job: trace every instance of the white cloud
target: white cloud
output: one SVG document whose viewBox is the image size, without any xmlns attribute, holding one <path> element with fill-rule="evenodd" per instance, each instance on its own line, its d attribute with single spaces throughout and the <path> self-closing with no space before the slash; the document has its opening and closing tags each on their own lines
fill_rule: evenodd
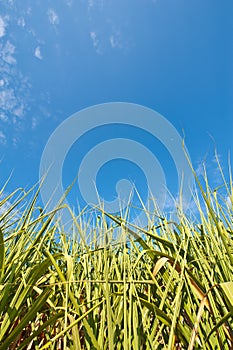
<svg viewBox="0 0 233 350">
<path fill-rule="evenodd" d="M 25 14 L 29 16 L 32 14 L 32 8 L 30 6 L 26 9 Z"/>
<path fill-rule="evenodd" d="M 94 31 L 90 31 L 90 38 L 92 39 L 92 43 L 95 50 L 97 54 L 103 54 L 106 50 L 110 48 L 116 50 L 128 51 L 130 48 L 131 44 L 125 40 L 122 40 L 121 34 L 120 30 L 115 30 L 117 29 L 112 28 L 108 36 L 102 33 L 99 35 L 96 30 Z"/>
<path fill-rule="evenodd" d="M 96 53 L 101 54 L 102 54 L 102 51 L 100 46 L 100 42 L 97 36 L 97 33 L 95 31 L 91 31 L 90 34 L 91 39 L 93 44 L 94 50 L 95 48 Z"/>
<path fill-rule="evenodd" d="M 120 41 L 120 34 L 118 33 L 114 33 L 116 34 L 112 34 L 109 39 L 111 47 L 114 49 L 116 48 L 121 49 L 122 47 L 122 45 Z"/>
<path fill-rule="evenodd" d="M 99 8 L 103 8 L 104 4 L 104 0 L 88 0 L 87 2 L 88 6 L 88 10 L 90 10 L 95 7 Z"/>
<path fill-rule="evenodd" d="M 204 166 L 203 162 L 199 162 L 195 171 L 198 177 L 204 176 Z"/>
<path fill-rule="evenodd" d="M 40 47 L 39 46 L 37 47 L 36 48 L 34 52 L 34 56 L 39 59 L 42 60 L 43 58 L 43 56 L 42 56 Z"/>
<path fill-rule="evenodd" d="M 88 20 L 90 24 L 90 33 L 93 43 L 94 48 L 98 54 L 103 54 L 110 49 L 119 50 L 127 52 L 134 46 L 133 39 L 130 34 L 129 36 L 130 31 L 131 21 L 126 17 L 128 17 L 124 12 L 121 17 L 116 16 L 114 9 L 113 10 L 107 5 L 107 1 L 103 0 L 87 0 L 87 4 Z"/>
<path fill-rule="evenodd" d="M 13 56 L 15 52 L 15 46 L 8 41 L 7 40 L 6 44 L 0 44 L 0 61 L 3 61 L 8 64 L 15 64 L 16 62 L 16 60 Z"/>
<path fill-rule="evenodd" d="M 70 6 L 70 8 L 73 4 L 73 0 L 66 0 L 67 7 L 68 6 Z"/>
<path fill-rule="evenodd" d="M 17 106 L 13 111 L 13 113 L 16 117 L 23 118 L 24 114 L 24 110 L 25 106 L 22 104 L 17 104 Z"/>
<path fill-rule="evenodd" d="M 6 3 L 7 1 L 9 5 L 12 6 L 14 4 L 14 0 L 7 0 Z"/>
<path fill-rule="evenodd" d="M 9 111 L 15 108 L 17 104 L 16 98 L 13 89 L 5 89 L 0 91 L 0 109 L 1 109 L 6 112 L 7 111 Z"/>
<path fill-rule="evenodd" d="M 0 132 L 0 144 L 2 145 L 6 145 L 7 141 L 7 139 L 5 135 L 1 130 Z"/>
<path fill-rule="evenodd" d="M 6 32 L 7 23 L 6 22 L 3 18 L 4 17 L 0 16 L 0 38 L 4 36 Z"/>
<path fill-rule="evenodd" d="M 22 217 L 24 202 L 22 201 L 20 205 L 14 208 L 11 208 L 14 206 L 15 202 L 12 196 L 11 199 L 5 201 L 0 207 L 0 216 L 4 215 L 8 212 L 10 213 L 8 215 L 9 221 L 7 221 L 13 224 L 16 222 L 14 221 L 20 220 Z M 9 193 L 5 192 L 0 196 L 0 201 L 2 201 L 8 197 L 9 195 Z M 10 212 L 9 211 L 11 209 L 12 209 Z M 2 159 L 0 162 L 1 163 Z"/>
<path fill-rule="evenodd" d="M 28 7 L 26 3 L 19 7 L 16 0 L 0 0 L 0 89 L 0 140 L 0 144 L 17 145 L 22 139 L 22 133 L 31 123 L 32 115 L 28 113 L 33 107 L 35 100 L 32 94 L 30 79 L 21 72 L 18 63 L 18 59 L 21 59 L 23 53 L 21 44 L 18 40 L 18 35 L 13 34 L 17 29 L 31 39 L 32 48 L 32 54 L 31 59 L 34 59 L 33 53 L 36 53 L 38 59 L 42 59 L 44 41 L 37 39 L 39 38 L 30 24 L 32 21 L 28 21 L 28 17 L 32 15 L 34 7 Z M 50 20 L 54 23 L 58 23 L 59 19 L 55 12 L 51 11 L 47 14 L 50 15 Z M 49 6 L 45 9 L 45 18 L 48 18 L 46 12 Z M 9 12 L 9 16 L 4 14 Z M 5 134 L 7 137 L 7 144 L 6 141 Z M 37 46 L 37 51 L 35 52 Z"/>
<path fill-rule="evenodd" d="M 49 21 L 52 25 L 58 25 L 59 23 L 59 17 L 55 11 L 54 9 L 50 8 L 47 12 L 48 17 Z"/>
<path fill-rule="evenodd" d="M 19 17 L 21 18 L 18 18 L 17 22 L 18 26 L 20 26 L 24 28 L 26 24 L 24 17 Z"/>
<path fill-rule="evenodd" d="M 91 33 L 90 31 L 90 36 L 93 41 L 94 45 L 98 44 L 97 43 L 97 35 L 93 30 Z"/>
<path fill-rule="evenodd" d="M 15 57 L 15 47 L 9 40 L 5 42 L 4 41 L 0 42 L 0 77 L 1 75 L 0 84 L 0 121 L 5 124 L 18 126 L 13 130 L 20 130 L 24 117 L 25 113 L 28 109 L 27 102 L 27 97 L 30 86 L 28 81 L 17 68 L 17 61 Z M 0 135 L 1 139 L 1 143 L 3 143 L 4 139 L 3 135 Z"/>
<path fill-rule="evenodd" d="M 88 0 L 88 9 L 91 9 L 94 5 L 94 0 Z"/>
<path fill-rule="evenodd" d="M 6 123 L 10 120 L 9 119 L 6 114 L 2 112 L 1 114 L 0 112 L 0 120 L 5 123 Z"/>
<path fill-rule="evenodd" d="M 33 130 L 37 127 L 38 123 L 38 119 L 34 116 L 32 119 L 32 123 L 31 126 Z"/>
</svg>

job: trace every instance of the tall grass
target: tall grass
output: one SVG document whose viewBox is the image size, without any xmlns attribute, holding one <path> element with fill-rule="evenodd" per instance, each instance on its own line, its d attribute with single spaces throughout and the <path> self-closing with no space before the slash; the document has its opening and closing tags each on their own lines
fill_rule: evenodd
<svg viewBox="0 0 233 350">
<path fill-rule="evenodd" d="M 44 209 L 37 207 L 38 190 L 30 199 L 31 194 L 18 190 L 1 201 L 0 220 L 0 350 L 13 349 L 187 349 L 233 349 L 233 266 L 232 219 L 233 193 L 232 178 L 226 181 L 222 172 L 225 191 L 222 199 L 219 190 L 211 190 L 206 173 L 204 177 L 204 185 L 196 176 L 196 182 L 199 189 L 194 197 L 196 209 L 196 219 L 189 217 L 178 207 L 175 222 L 160 213 L 156 213 L 156 220 L 147 229 L 130 225 L 127 221 L 109 214 L 101 210 L 98 219 L 93 222 L 84 219 L 85 215 L 73 216 L 73 235 L 67 235 L 56 216 L 62 206 L 49 213 L 45 213 Z M 116 244 L 110 244 L 116 230 L 123 238 Z M 149 218 L 150 213 L 144 209 Z"/>
</svg>

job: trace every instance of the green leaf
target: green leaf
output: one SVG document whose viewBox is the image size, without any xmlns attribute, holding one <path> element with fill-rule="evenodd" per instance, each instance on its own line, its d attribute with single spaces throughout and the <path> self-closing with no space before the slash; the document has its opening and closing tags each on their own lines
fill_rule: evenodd
<svg viewBox="0 0 233 350">
<path fill-rule="evenodd" d="M 0 350 L 4 350 L 7 349 L 20 333 L 28 324 L 28 323 L 34 319 L 38 311 L 43 307 L 52 291 L 52 290 L 48 289 L 48 288 L 44 290 L 44 291 L 36 300 L 33 304 L 33 305 L 22 319 L 9 335 L 7 337 L 0 346 Z"/>
<path fill-rule="evenodd" d="M 4 276 L 5 257 L 5 252 L 4 241 L 4 237 L 1 227 L 0 229 L 0 281 L 1 281 L 3 276 Z"/>
<path fill-rule="evenodd" d="M 226 321 L 227 323 L 227 320 L 233 316 L 233 311 L 231 311 L 228 313 L 223 317 L 221 319 L 210 332 L 207 337 L 206 340 L 207 342 L 208 340 L 213 333 L 218 330 L 220 326 L 222 326 Z M 225 331 L 227 330 L 225 327 Z M 230 340 L 233 341 L 233 339 Z M 228 335 L 228 330 L 227 333 Z"/>
<path fill-rule="evenodd" d="M 53 316 L 49 317 L 49 319 L 45 322 L 35 331 L 34 331 L 32 335 L 31 335 L 23 341 L 23 343 L 16 349 L 18 350 L 25 349 L 26 345 L 27 345 L 34 339 L 39 335 L 48 327 L 53 327 L 56 321 L 60 318 L 64 316 L 64 311 L 60 311 Z"/>
<path fill-rule="evenodd" d="M 222 283 L 219 285 L 223 291 L 226 298 L 227 298 L 228 304 L 231 310 L 232 309 L 233 311 L 233 282 L 224 282 L 226 283 Z"/>
</svg>

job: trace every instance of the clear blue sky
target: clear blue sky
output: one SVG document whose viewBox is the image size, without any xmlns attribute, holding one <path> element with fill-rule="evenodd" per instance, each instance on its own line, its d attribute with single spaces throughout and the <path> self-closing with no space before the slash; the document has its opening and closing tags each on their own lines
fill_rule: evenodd
<svg viewBox="0 0 233 350">
<path fill-rule="evenodd" d="M 74 113 L 92 105 L 115 101 L 136 103 L 154 109 L 170 121 L 181 135 L 183 128 L 186 136 L 186 143 L 196 169 L 208 153 L 210 175 L 215 176 L 213 157 L 214 141 L 221 157 L 224 167 L 226 167 L 228 152 L 232 152 L 233 112 L 233 2 L 229 0 L 130 0 L 62 0 L 58 1 L 18 0 L 0 0 L 0 164 L 1 184 L 3 184 L 14 169 L 12 177 L 7 189 L 9 192 L 17 187 L 29 187 L 38 181 L 40 159 L 47 140 L 60 123 Z M 115 135 L 127 137 L 127 132 L 132 133 L 130 137 L 153 149 L 165 172 L 168 185 L 175 195 L 175 175 L 174 165 L 166 152 L 156 140 L 152 140 L 150 136 L 123 127 L 117 130 L 109 127 L 95 132 L 72 147 L 64 163 L 63 182 L 65 186 L 71 182 L 77 171 L 81 158 L 87 150 L 97 143 Z M 116 161 L 115 165 L 109 163 L 99 172 L 98 183 L 102 195 L 111 199 L 114 194 L 114 182 L 123 176 L 133 178 L 144 192 L 145 186 L 143 174 L 131 164 L 126 165 L 124 161 Z"/>
</svg>

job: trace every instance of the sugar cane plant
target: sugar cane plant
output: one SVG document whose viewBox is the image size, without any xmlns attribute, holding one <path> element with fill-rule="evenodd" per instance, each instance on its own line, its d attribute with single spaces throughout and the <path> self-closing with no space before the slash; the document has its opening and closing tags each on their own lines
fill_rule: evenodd
<svg viewBox="0 0 233 350">
<path fill-rule="evenodd" d="M 232 221 L 233 191 L 231 172 L 227 181 L 220 167 L 224 189 L 211 189 L 206 172 L 202 181 L 196 176 L 197 190 L 192 198 L 196 208 L 195 216 L 186 214 L 177 206 L 176 215 L 172 217 L 160 212 L 152 213 L 143 205 L 143 209 L 148 217 L 148 224 L 146 228 L 131 224 L 128 216 L 113 216 L 100 208 L 97 217 L 93 208 L 93 220 L 82 212 L 75 216 L 70 209 L 61 204 L 53 211 L 48 213 L 38 206 L 39 189 L 26 192 L 20 188 L 11 194 L 4 196 L 6 189 L 2 188 L 0 210 L 0 350 L 13 349 L 117 349 L 207 349 L 233 349 L 233 229 Z M 60 210 L 69 210 L 73 216 L 73 232 L 68 234 L 59 222 L 59 214 Z M 113 244 L 113 238 L 116 232 L 122 238 Z"/>
</svg>

